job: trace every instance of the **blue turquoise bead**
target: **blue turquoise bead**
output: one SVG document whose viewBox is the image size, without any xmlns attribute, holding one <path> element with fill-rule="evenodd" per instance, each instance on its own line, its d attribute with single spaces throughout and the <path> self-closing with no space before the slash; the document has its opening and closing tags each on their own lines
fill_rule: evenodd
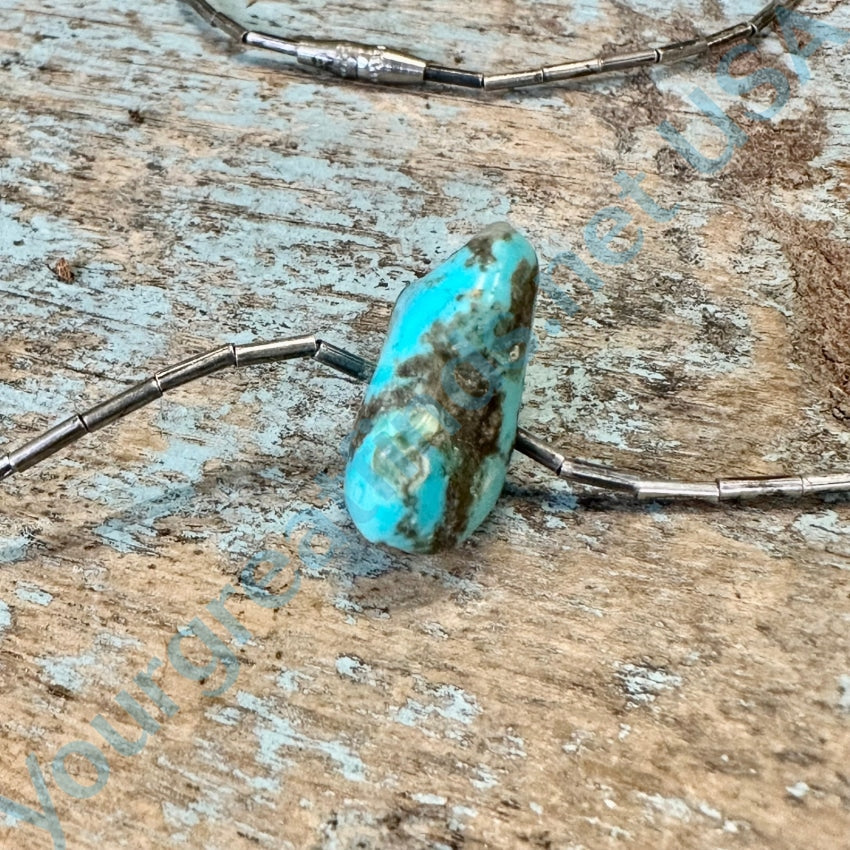
<svg viewBox="0 0 850 850">
<path fill-rule="evenodd" d="M 369 540 L 413 553 L 430 553 L 455 546 L 470 536 L 491 511 L 502 489 L 516 433 L 538 277 L 537 257 L 530 243 L 507 223 L 491 225 L 429 274 L 407 286 L 399 296 L 390 319 L 386 340 L 363 402 L 351 440 L 344 487 L 347 507 L 360 532 Z"/>
</svg>

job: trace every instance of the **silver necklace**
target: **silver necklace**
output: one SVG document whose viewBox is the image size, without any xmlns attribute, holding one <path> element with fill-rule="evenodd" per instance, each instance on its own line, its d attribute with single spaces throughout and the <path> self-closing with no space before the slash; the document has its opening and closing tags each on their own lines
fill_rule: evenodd
<svg viewBox="0 0 850 850">
<path fill-rule="evenodd" d="M 342 77 L 389 85 L 432 84 L 487 90 L 508 90 L 553 83 L 660 64 L 667 65 L 703 56 L 757 35 L 799 4 L 799 0 L 771 1 L 754 16 L 711 34 L 655 47 L 522 70 L 490 74 L 433 63 L 404 51 L 376 44 L 286 37 L 251 30 L 216 9 L 206 0 L 185 1 L 211 24 L 242 45 L 275 52 L 293 58 L 299 63 Z"/>
</svg>

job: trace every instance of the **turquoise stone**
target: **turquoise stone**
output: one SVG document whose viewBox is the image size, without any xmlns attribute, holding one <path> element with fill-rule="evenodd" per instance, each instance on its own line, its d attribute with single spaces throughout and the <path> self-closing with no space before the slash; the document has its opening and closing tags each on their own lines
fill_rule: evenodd
<svg viewBox="0 0 850 850">
<path fill-rule="evenodd" d="M 455 546 L 472 534 L 492 509 L 502 489 L 516 433 L 537 284 L 538 262 L 531 244 L 507 223 L 492 224 L 436 269 L 403 289 L 391 315 L 386 340 L 363 402 L 351 441 L 344 485 L 347 508 L 361 533 L 369 540 L 413 553 L 430 553 Z"/>
</svg>

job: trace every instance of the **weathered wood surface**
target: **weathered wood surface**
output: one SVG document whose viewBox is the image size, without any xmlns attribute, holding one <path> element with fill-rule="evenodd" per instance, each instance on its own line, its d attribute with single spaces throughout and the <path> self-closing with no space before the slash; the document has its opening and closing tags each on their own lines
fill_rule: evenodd
<svg viewBox="0 0 850 850">
<path fill-rule="evenodd" d="M 298 363 L 211 378 L 87 440 L 57 459 L 0 485 L 0 795 L 41 813 L 49 796 L 56 816 L 32 823 L 4 802 L 0 845 L 39 847 L 72 847 L 546 847 L 841 848 L 850 832 L 850 504 L 843 498 L 718 507 L 646 505 L 572 489 L 518 458 L 497 511 L 465 548 L 439 557 L 405 557 L 363 544 L 341 505 L 341 451 L 361 390 L 311 364 Z M 5 448 L 171 361 L 218 343 L 314 332 L 373 357 L 397 291 L 491 220 L 508 217 L 537 244 L 545 274 L 522 422 L 578 455 L 685 476 L 849 468 L 848 87 L 849 4 L 808 2 L 799 9 L 835 29 L 804 63 L 776 33 L 732 65 L 735 76 L 774 67 L 789 81 L 789 97 L 765 123 L 746 114 L 771 102 L 770 85 L 745 100 L 720 86 L 716 62 L 513 96 L 384 90 L 318 78 L 261 56 L 236 53 L 175 0 L 133 7 L 97 0 L 83 4 L 0 0 L 0 290 L 0 432 Z M 378 39 L 477 67 L 581 57 L 605 46 L 660 43 L 752 13 L 759 3 L 468 2 L 324 3 L 253 3 L 250 11 L 265 29 Z M 725 141 L 688 96 L 698 86 L 747 134 L 726 165 L 705 176 L 658 131 L 667 120 L 708 156 L 719 156 Z M 244 566 L 264 549 L 292 558 L 273 586 L 302 577 L 293 598 L 278 610 L 260 606 L 239 585 Z M 230 665 L 198 683 L 168 644 L 198 616 L 219 636 Z M 595 259 L 584 229 L 598 211 L 618 204 L 634 218 L 609 250 L 641 249 L 620 265 Z M 156 720 L 140 754 L 120 756 L 91 723 L 100 714 L 132 742 L 140 730 L 114 699 L 124 689 Z M 172 717 L 157 709 L 133 680 L 155 657 L 165 661 L 152 677 L 179 709 Z M 252 638 L 240 645 L 206 607 L 229 583 L 238 589 L 225 605 Z M 658 210 L 621 196 L 617 173 L 641 174 Z M 100 748 L 103 790 L 80 798 L 97 777 L 78 742 Z M 211 657 L 197 638 L 170 644 L 202 667 Z M 565 253 L 572 249 L 598 278 L 590 288 Z M 63 258 L 74 278 L 56 273 Z"/>
</svg>

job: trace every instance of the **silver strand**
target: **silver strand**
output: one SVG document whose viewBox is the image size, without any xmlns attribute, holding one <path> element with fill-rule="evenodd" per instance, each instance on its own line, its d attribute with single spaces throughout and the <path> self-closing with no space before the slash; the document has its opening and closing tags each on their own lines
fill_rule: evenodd
<svg viewBox="0 0 850 850">
<path fill-rule="evenodd" d="M 301 357 L 313 357 L 334 366 L 333 358 L 326 358 L 325 345 L 311 336 L 303 336 L 262 343 L 243 345 L 230 344 L 215 348 L 157 372 L 149 378 L 82 413 L 76 413 L 4 457 L 0 457 L 0 480 L 13 474 L 28 469 L 84 436 L 100 429 L 162 397 L 165 392 L 226 368 L 274 362 Z"/>
<path fill-rule="evenodd" d="M 375 369 L 374 363 L 312 336 L 300 336 L 267 342 L 239 345 L 229 344 L 215 348 L 157 372 L 149 378 L 82 413 L 76 413 L 0 459 L 0 480 L 30 468 L 82 437 L 118 420 L 163 396 L 165 392 L 227 368 L 270 363 L 304 357 L 311 358 L 361 382 L 367 382 Z M 701 482 L 690 482 L 645 478 L 633 472 L 586 461 L 567 458 L 525 429 L 519 428 L 514 448 L 569 481 L 590 487 L 626 493 L 641 499 L 724 501 L 733 499 L 772 496 L 801 497 L 816 493 L 850 491 L 850 474 L 800 475 L 785 477 L 758 477 L 722 478 Z"/>
<path fill-rule="evenodd" d="M 693 482 L 645 478 L 634 472 L 596 463 L 567 458 L 526 430 L 520 427 L 514 448 L 554 472 L 558 476 L 574 483 L 605 490 L 622 492 L 643 500 L 695 500 L 716 502 L 737 499 L 774 496 L 801 497 L 816 493 L 850 491 L 850 473 L 842 473 L 819 475 L 799 475 L 779 477 L 748 477 L 722 478 Z"/>
<path fill-rule="evenodd" d="M 514 89 L 563 81 L 657 64 L 670 64 L 699 57 L 757 35 L 776 21 L 783 10 L 795 8 L 801 0 L 773 0 L 751 18 L 709 35 L 640 50 L 504 73 L 490 74 L 435 64 L 403 51 L 388 48 L 383 45 L 298 38 L 293 40 L 247 29 L 231 18 L 218 11 L 206 0 L 185 0 L 188 4 L 211 24 L 242 45 L 261 48 L 293 57 L 298 63 L 315 67 L 341 77 L 392 85 L 431 83 L 468 88 L 499 89 Z"/>
</svg>

